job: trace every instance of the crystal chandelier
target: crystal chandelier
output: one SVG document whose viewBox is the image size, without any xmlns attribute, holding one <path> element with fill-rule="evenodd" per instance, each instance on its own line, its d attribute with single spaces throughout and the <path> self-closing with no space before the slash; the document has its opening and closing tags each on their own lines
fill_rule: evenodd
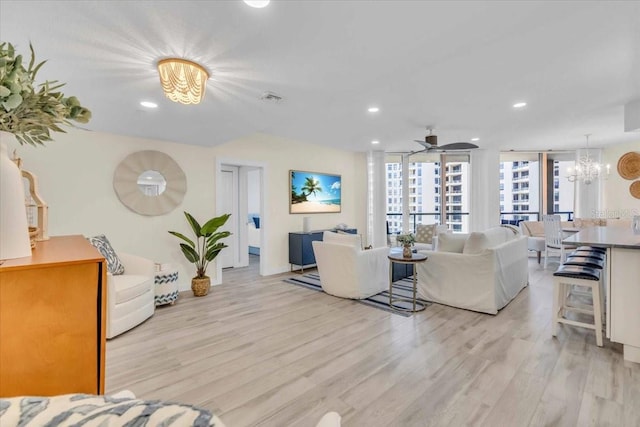
<svg viewBox="0 0 640 427">
<path fill-rule="evenodd" d="M 569 168 L 567 178 L 569 182 L 582 181 L 584 184 L 589 185 L 595 180 L 602 176 L 604 168 L 608 176 L 610 172 L 610 165 L 608 164 L 603 168 L 603 166 L 592 158 L 589 153 L 589 138 L 590 134 L 586 134 L 586 144 L 585 155 L 581 156 L 577 162 L 575 168 Z"/>
<path fill-rule="evenodd" d="M 206 86 L 206 82 L 209 76 L 206 70 L 199 64 L 184 59 L 176 58 L 170 58 L 158 61 L 158 69 L 162 87 L 166 97 L 175 102 L 186 104 L 198 104 L 204 96 Z"/>
</svg>

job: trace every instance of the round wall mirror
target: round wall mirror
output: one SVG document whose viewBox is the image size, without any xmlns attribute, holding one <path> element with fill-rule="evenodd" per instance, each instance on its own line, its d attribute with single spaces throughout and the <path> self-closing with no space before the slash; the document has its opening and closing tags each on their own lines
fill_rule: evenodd
<svg viewBox="0 0 640 427">
<path fill-rule="evenodd" d="M 146 196 L 150 196 L 152 197 L 161 195 L 165 191 L 166 187 L 166 180 L 163 175 L 159 172 L 154 170 L 146 170 L 138 176 L 137 184 L 140 191 Z"/>
<path fill-rule="evenodd" d="M 137 152 L 129 155 L 119 164 L 114 173 L 113 185 L 116 193 L 121 202 L 134 212 L 144 215 L 153 216 L 165 214 L 171 211 L 181 204 L 187 189 L 185 174 L 178 164 L 169 156 L 162 152 L 149 150 Z"/>
</svg>

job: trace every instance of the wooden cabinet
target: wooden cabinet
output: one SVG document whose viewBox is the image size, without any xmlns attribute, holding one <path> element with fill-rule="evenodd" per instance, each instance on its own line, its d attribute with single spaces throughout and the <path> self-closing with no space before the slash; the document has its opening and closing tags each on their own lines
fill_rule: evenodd
<svg viewBox="0 0 640 427">
<path fill-rule="evenodd" d="M 103 394 L 104 387 L 105 341 L 106 262 L 99 252 L 82 236 L 60 236 L 38 243 L 31 257 L 7 260 L 0 266 L 0 397 L 24 395 L 49 395 L 77 393 Z"/>
<path fill-rule="evenodd" d="M 324 230 L 316 230 L 318 231 L 304 232 L 295 232 L 289 233 L 289 262 L 291 265 L 291 270 L 293 270 L 293 265 L 301 266 L 301 272 L 303 272 L 305 266 L 314 265 L 316 264 L 315 256 L 313 251 L 312 244 L 313 241 L 322 241 Z M 341 231 L 352 234 L 357 234 L 357 229 L 346 229 Z M 336 231 L 335 230 L 326 230 L 329 231 Z"/>
</svg>

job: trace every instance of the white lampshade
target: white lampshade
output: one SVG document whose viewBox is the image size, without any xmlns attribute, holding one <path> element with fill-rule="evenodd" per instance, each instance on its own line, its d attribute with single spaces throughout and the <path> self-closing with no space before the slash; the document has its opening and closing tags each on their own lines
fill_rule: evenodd
<svg viewBox="0 0 640 427">
<path fill-rule="evenodd" d="M 18 258 L 31 256 L 31 250 L 25 204 L 24 187 L 20 171 L 16 164 L 8 156 L 7 139 L 15 137 L 7 132 L 0 132 L 0 260 Z"/>
</svg>

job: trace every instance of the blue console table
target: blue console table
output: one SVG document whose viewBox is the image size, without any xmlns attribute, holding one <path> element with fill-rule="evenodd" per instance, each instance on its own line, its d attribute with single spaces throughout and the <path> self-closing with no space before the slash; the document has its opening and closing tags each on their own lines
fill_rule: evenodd
<svg viewBox="0 0 640 427">
<path fill-rule="evenodd" d="M 328 230 L 319 230 L 307 232 L 293 232 L 289 233 L 289 260 L 291 272 L 294 265 L 300 267 L 300 272 L 304 272 L 304 266 L 312 266 L 316 264 L 315 256 L 313 251 L 312 244 L 313 241 L 322 241 L 324 231 L 338 231 L 335 229 L 330 229 Z M 341 230 L 340 231 L 352 234 L 357 234 L 357 229 L 353 228 Z"/>
</svg>

